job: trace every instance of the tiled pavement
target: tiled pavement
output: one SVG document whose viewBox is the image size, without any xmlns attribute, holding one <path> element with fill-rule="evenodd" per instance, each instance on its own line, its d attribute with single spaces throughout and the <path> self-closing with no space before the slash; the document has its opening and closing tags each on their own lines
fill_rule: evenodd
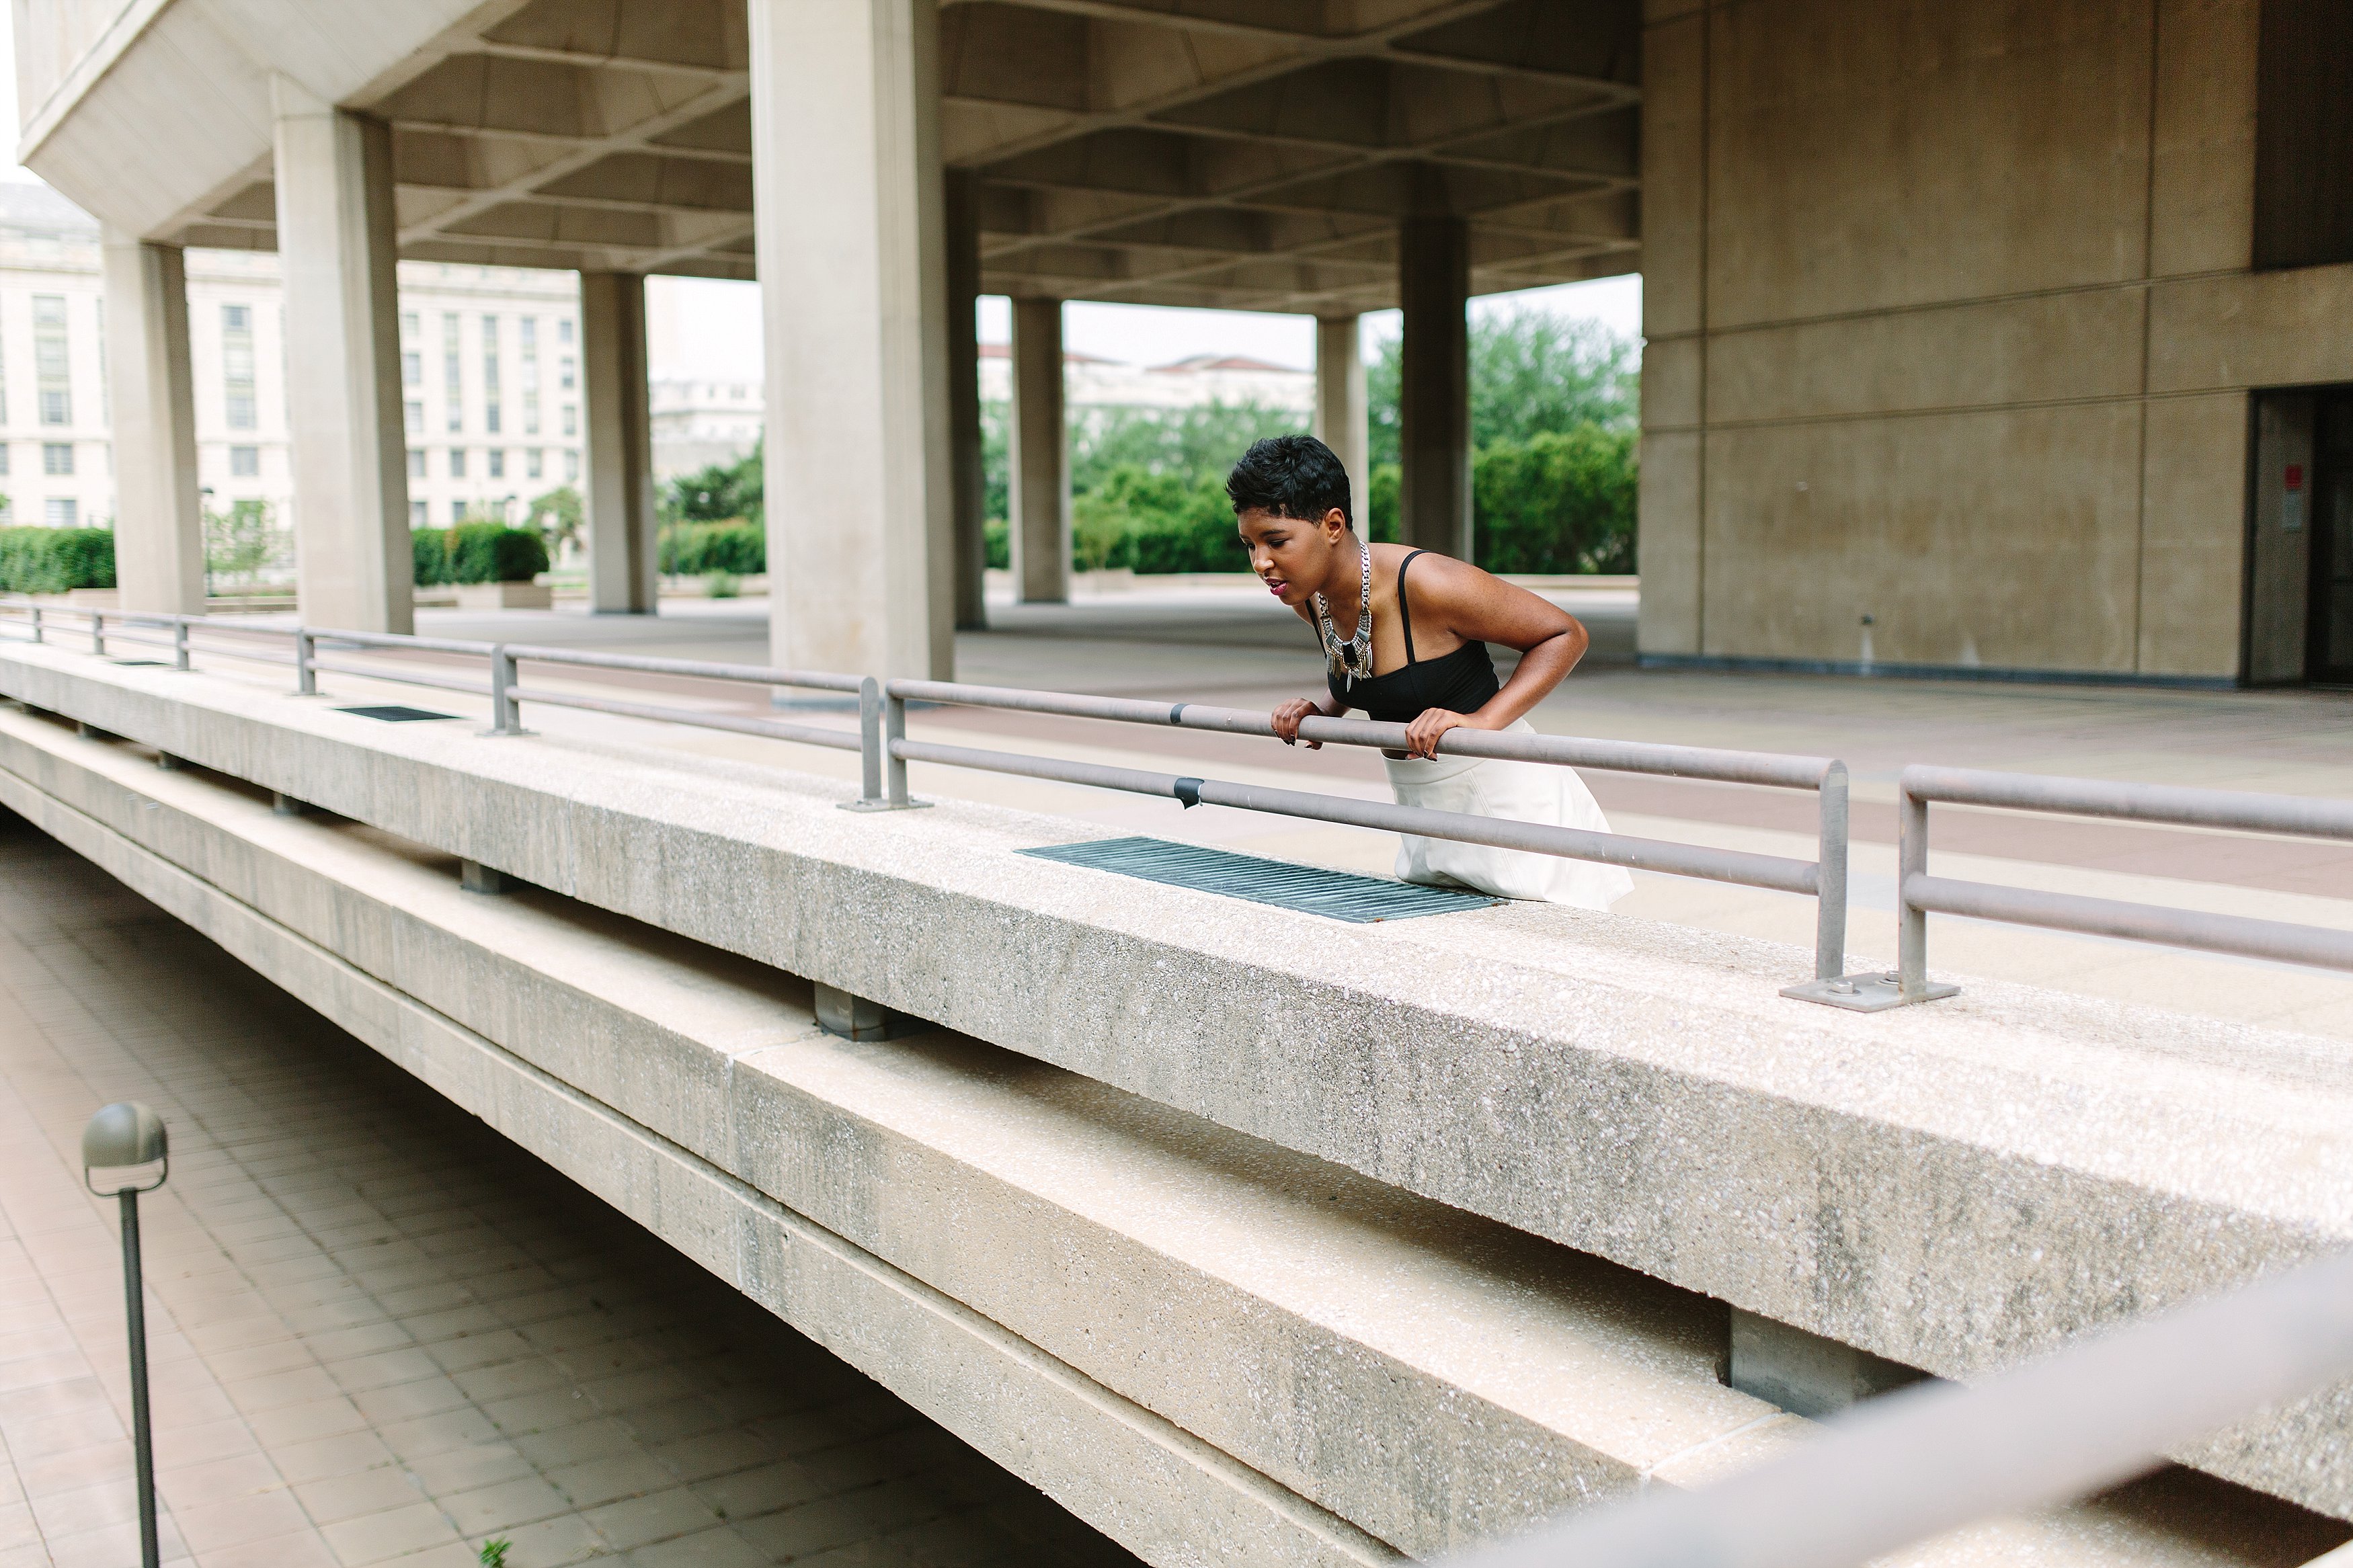
<svg viewBox="0 0 2353 1568">
<path fill-rule="evenodd" d="M 136 1562 L 120 1263 L 112 1208 L 80 1187 L 78 1133 L 90 1110 L 111 1099 L 142 1098 L 167 1117 L 174 1148 L 170 1184 L 142 1206 L 164 1558 L 210 1568 L 473 1564 L 485 1540 L 509 1539 L 508 1568 L 547 1568 L 600 1556 L 638 1564 L 1094 1564 L 1135 1561 L 904 1405 L 373 1055 L 68 851 L 0 811 L 0 1568 L 121 1568 Z"/>
</svg>

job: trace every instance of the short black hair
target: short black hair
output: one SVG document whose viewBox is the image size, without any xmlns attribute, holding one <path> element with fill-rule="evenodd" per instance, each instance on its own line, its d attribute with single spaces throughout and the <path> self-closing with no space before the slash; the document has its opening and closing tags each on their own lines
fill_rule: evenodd
<svg viewBox="0 0 2353 1568">
<path fill-rule="evenodd" d="M 1225 487 L 1236 515 L 1250 510 L 1262 510 L 1274 516 L 1314 521 L 1335 507 L 1353 527 L 1350 482 L 1344 466 L 1325 444 L 1311 435 L 1284 435 L 1254 441 L 1230 472 Z"/>
</svg>

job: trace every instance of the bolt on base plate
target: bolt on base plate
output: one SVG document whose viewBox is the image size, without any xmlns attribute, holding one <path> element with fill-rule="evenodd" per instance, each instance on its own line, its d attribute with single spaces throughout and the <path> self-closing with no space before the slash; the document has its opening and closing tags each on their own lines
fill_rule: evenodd
<svg viewBox="0 0 2353 1568">
<path fill-rule="evenodd" d="M 1898 971 L 1860 972 L 1829 980 L 1818 980 L 1781 989 L 1779 995 L 1860 1012 L 1877 1012 L 1958 994 L 1958 985 L 1930 982 L 1920 995 L 1908 997 L 1903 994 Z"/>
</svg>

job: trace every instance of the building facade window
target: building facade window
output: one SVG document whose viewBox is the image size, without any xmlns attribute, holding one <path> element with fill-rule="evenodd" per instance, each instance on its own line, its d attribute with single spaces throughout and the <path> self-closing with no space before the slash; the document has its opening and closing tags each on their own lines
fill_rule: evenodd
<svg viewBox="0 0 2353 1568">
<path fill-rule="evenodd" d="M 536 435 L 540 433 L 539 389 L 527 379 L 523 393 L 523 405 L 524 435 Z"/>
<path fill-rule="evenodd" d="M 66 299 L 61 296 L 34 296 L 35 351 L 40 423 L 63 426 L 71 423 L 70 363 Z"/>
<path fill-rule="evenodd" d="M 526 453 L 526 472 L 529 479 L 537 479 L 543 478 L 543 453 L 541 449 L 532 448 Z M 0 473 L 5 473 L 5 454 L 0 454 Z"/>
<path fill-rule="evenodd" d="M 50 527 L 73 527 L 79 525 L 78 501 L 73 498 L 50 498 L 45 503 L 44 520 Z"/>
<path fill-rule="evenodd" d="M 401 358 L 403 384 L 405 387 L 421 388 L 423 383 L 422 354 L 416 352 L 403 352 Z"/>
<path fill-rule="evenodd" d="M 53 442 L 43 445 L 43 468 L 45 475 L 58 476 L 72 476 L 75 472 L 75 448 L 71 443 Z"/>
<path fill-rule="evenodd" d="M 400 321 L 400 330 L 403 340 L 413 341 L 420 334 L 420 317 L 416 311 L 401 312 Z"/>
<path fill-rule="evenodd" d="M 233 446 L 229 448 L 230 470 L 232 477 L 248 478 L 258 477 L 259 473 L 259 448 L 253 446 Z"/>
<path fill-rule="evenodd" d="M 410 522 L 412 529 L 422 529 L 429 525 L 428 503 L 423 500 L 412 500 L 409 504 Z"/>
<path fill-rule="evenodd" d="M 462 524 L 467 521 L 467 512 L 468 503 L 461 499 L 451 500 L 449 507 L 450 522 L 453 526 Z"/>
<path fill-rule="evenodd" d="M 493 479 L 501 479 L 505 477 L 505 451 L 500 448 L 491 448 L 486 453 L 487 466 L 487 477 Z"/>
<path fill-rule="evenodd" d="M 10 472 L 9 445 L 4 441 L 0 441 L 0 477 L 6 477 Z"/>
<path fill-rule="evenodd" d="M 562 434 L 567 437 L 577 436 L 577 414 L 576 405 L 565 405 L 562 411 Z"/>
<path fill-rule="evenodd" d="M 451 479 L 461 479 L 467 477 L 467 451 L 461 447 L 454 447 L 449 450 L 448 458 L 448 472 Z"/>
<path fill-rule="evenodd" d="M 493 435 L 501 433 L 501 395 L 499 351 L 499 318 L 492 314 L 484 314 L 480 320 L 485 432 Z"/>
<path fill-rule="evenodd" d="M 578 451 L 575 449 L 567 449 L 565 453 L 565 478 L 567 482 L 576 482 L 579 478 L 580 464 Z"/>
<path fill-rule="evenodd" d="M 460 352 L 460 319 L 455 312 L 443 314 L 444 392 L 447 407 L 447 429 L 452 434 L 464 430 L 462 369 Z"/>
<path fill-rule="evenodd" d="M 425 450 L 411 447 L 407 452 L 407 470 L 409 478 L 421 479 L 427 477 L 427 461 Z"/>
<path fill-rule="evenodd" d="M 225 304 L 222 309 L 223 360 L 226 423 L 231 430 L 249 430 L 258 427 L 252 307 L 239 304 Z"/>
<path fill-rule="evenodd" d="M 560 318 L 557 322 L 557 340 L 560 345 L 570 345 L 574 341 L 574 323 L 569 318 Z"/>
<path fill-rule="evenodd" d="M 565 355 L 558 359 L 558 374 L 559 388 L 563 390 L 575 390 L 576 378 L 576 362 L 573 356 Z"/>
</svg>

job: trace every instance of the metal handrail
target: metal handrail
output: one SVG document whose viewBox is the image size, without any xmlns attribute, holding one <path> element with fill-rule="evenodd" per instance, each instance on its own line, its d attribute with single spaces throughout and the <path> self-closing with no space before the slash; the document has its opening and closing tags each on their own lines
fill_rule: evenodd
<svg viewBox="0 0 2353 1568">
<path fill-rule="evenodd" d="M 1926 972 L 1927 915 L 1942 913 L 2335 969 L 2353 970 L 2353 931 L 1936 877 L 1928 874 L 1929 808 L 1931 802 L 2353 842 L 2353 801 L 1920 765 L 1912 765 L 1899 776 L 1898 973 L 1902 1002 L 1911 1004 L 1955 994 L 1957 987 L 1929 983 Z"/>
<path fill-rule="evenodd" d="M 1194 703 L 1172 703 L 917 679 L 892 679 L 883 685 L 892 726 L 892 799 L 903 800 L 903 761 L 915 760 L 1175 796 L 1187 804 L 1216 804 L 1793 892 L 1818 900 L 1815 983 L 1783 993 L 1818 1001 L 1817 989 L 1842 982 L 1847 920 L 1848 773 L 1842 762 L 1828 758 L 1456 728 L 1445 732 L 1436 749 L 1440 753 L 1816 791 L 1820 798 L 1817 857 L 1812 862 L 1574 829 L 1552 828 L 1401 806 L 1388 806 L 1222 782 L 1115 770 L 903 741 L 903 704 L 912 701 L 1279 738 L 1268 713 Z M 1318 716 L 1303 721 L 1298 734 L 1311 742 L 1404 752 L 1409 746 L 1405 724 Z M 1108 782 L 1116 773 L 1134 783 Z"/>
<path fill-rule="evenodd" d="M 1654 1494 L 1507 1543 L 1449 1558 L 1458 1568 L 1848 1568 L 1973 1522 L 2068 1503 L 2159 1467 L 2167 1455 L 2262 1407 L 2300 1398 L 2353 1369 L 2353 1255 L 2339 1255 L 2073 1344 L 2042 1360 L 1970 1386 L 1919 1384 L 1832 1417 L 1820 1439 L 1702 1491 Z"/>
</svg>

